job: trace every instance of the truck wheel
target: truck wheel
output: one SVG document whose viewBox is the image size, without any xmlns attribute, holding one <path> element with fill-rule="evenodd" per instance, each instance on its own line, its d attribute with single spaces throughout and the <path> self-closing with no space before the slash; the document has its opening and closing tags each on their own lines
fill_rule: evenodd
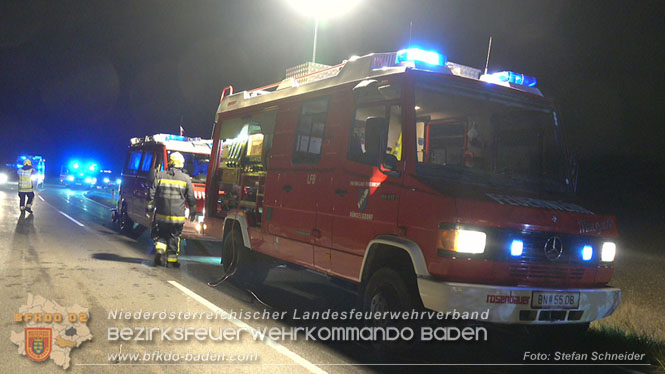
<svg viewBox="0 0 665 374">
<path fill-rule="evenodd" d="M 364 290 L 362 297 L 362 301 L 364 310 L 370 312 L 403 311 L 411 310 L 418 307 L 418 305 L 414 296 L 415 292 L 410 289 L 402 274 L 390 268 L 381 268 L 372 275 Z"/>
<path fill-rule="evenodd" d="M 126 234 L 133 234 L 133 231 L 134 223 L 129 217 L 127 212 L 127 208 L 125 204 L 123 204 L 123 205 L 120 212 L 119 223 L 120 231 Z"/>
<path fill-rule="evenodd" d="M 265 280 L 270 269 L 270 264 L 263 257 L 244 246 L 242 235 L 239 230 L 235 230 L 227 235 L 223 243 L 221 263 L 226 274 L 228 274 L 233 263 L 235 263 L 235 272 L 231 278 L 241 282 L 253 285 L 260 284 Z"/>
</svg>

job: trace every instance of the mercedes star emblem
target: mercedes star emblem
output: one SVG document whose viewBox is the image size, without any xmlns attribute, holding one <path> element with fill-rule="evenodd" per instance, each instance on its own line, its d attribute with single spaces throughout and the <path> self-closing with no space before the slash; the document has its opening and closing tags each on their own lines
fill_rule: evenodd
<svg viewBox="0 0 665 374">
<path fill-rule="evenodd" d="M 560 258 L 563 249 L 561 239 L 558 237 L 554 236 L 549 238 L 545 244 L 544 249 L 545 255 L 550 261 L 554 261 Z"/>
</svg>

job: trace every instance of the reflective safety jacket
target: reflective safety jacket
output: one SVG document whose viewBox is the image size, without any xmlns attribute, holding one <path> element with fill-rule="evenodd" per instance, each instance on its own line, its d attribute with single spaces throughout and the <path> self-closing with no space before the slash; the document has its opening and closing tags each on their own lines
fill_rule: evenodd
<svg viewBox="0 0 665 374">
<path fill-rule="evenodd" d="M 33 192 L 33 185 L 32 176 L 35 172 L 35 169 L 29 168 L 24 167 L 18 170 L 18 184 L 19 192 Z"/>
<path fill-rule="evenodd" d="M 148 197 L 149 203 L 155 205 L 155 220 L 159 222 L 176 223 L 185 223 L 186 219 L 185 210 L 187 204 L 190 210 L 196 211 L 196 200 L 194 194 L 193 186 L 190 177 L 179 169 L 172 168 L 165 171 L 157 172 L 151 185 Z"/>
</svg>

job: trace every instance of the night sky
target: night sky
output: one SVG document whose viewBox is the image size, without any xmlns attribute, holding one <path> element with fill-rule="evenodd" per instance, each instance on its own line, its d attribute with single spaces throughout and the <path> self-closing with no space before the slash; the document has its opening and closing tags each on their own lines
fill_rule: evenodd
<svg viewBox="0 0 665 374">
<path fill-rule="evenodd" d="M 12 162 L 20 152 L 45 155 L 52 173 L 67 156 L 87 156 L 99 159 L 106 168 L 119 169 L 130 137 L 162 132 L 176 133 L 181 119 L 187 135 L 209 137 L 221 90 L 230 83 L 239 91 L 282 80 L 285 68 L 310 60 L 314 22 L 300 15 L 282 0 L 244 1 L 144 1 L 84 1 L 1 1 L 0 14 L 0 162 Z M 508 69 L 538 77 L 540 90 L 557 101 L 570 148 L 581 162 L 581 193 L 612 199 L 612 194 L 602 191 L 625 187 L 660 201 L 664 186 L 665 102 L 665 1 L 472 1 L 366 0 L 347 14 L 320 24 L 317 63 L 336 64 L 352 55 L 399 50 L 409 45 L 409 25 L 412 21 L 411 44 L 443 51 L 450 61 L 483 68 L 490 34 L 493 38 L 490 72 Z"/>
</svg>

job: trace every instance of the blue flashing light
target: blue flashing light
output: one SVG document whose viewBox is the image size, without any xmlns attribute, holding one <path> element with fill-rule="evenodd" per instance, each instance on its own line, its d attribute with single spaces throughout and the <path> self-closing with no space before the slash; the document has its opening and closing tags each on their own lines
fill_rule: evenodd
<svg viewBox="0 0 665 374">
<path fill-rule="evenodd" d="M 593 254 L 593 250 L 592 246 L 588 245 L 586 245 L 583 247 L 582 254 L 582 258 L 584 261 L 588 261 L 591 260 Z"/>
<path fill-rule="evenodd" d="M 96 167 L 96 164 L 93 164 L 89 166 L 89 170 L 92 171 L 94 171 Z"/>
<path fill-rule="evenodd" d="M 408 61 L 416 62 L 420 62 L 435 66 L 442 66 L 446 62 L 446 58 L 441 54 L 437 52 L 433 51 L 429 51 L 423 50 L 419 48 L 409 48 L 397 52 L 397 57 L 396 62 L 397 64 Z"/>
<path fill-rule="evenodd" d="M 108 178 L 103 178 L 103 182 L 108 184 L 109 182 L 110 184 L 110 179 Z"/>
<path fill-rule="evenodd" d="M 71 166 L 75 169 L 78 169 L 79 167 L 79 166 L 78 162 L 76 162 Z"/>
<path fill-rule="evenodd" d="M 182 141 L 186 141 L 188 140 L 187 137 L 183 136 L 173 135 L 168 135 L 166 138 L 167 141 L 171 140 Z"/>
<path fill-rule="evenodd" d="M 512 241 L 511 246 L 511 256 L 521 256 L 523 252 L 523 242 L 524 241 L 516 239 Z"/>
<path fill-rule="evenodd" d="M 21 160 L 24 160 L 28 157 L 25 156 L 20 156 Z"/>
<path fill-rule="evenodd" d="M 490 74 L 491 76 L 496 78 L 502 82 L 507 82 L 515 84 L 522 85 L 530 87 L 535 87 L 537 84 L 537 79 L 534 77 L 510 71 L 499 72 Z"/>
<path fill-rule="evenodd" d="M 122 180 L 121 179 L 117 179 L 116 182 L 116 184 L 120 185 L 122 182 Z"/>
<path fill-rule="evenodd" d="M 24 166 L 20 163 L 18 163 L 16 164 L 17 168 L 21 168 Z"/>
<path fill-rule="evenodd" d="M 69 175 L 68 177 L 67 175 L 67 180 L 70 181 L 74 181 L 74 179 L 75 179 L 73 175 Z"/>
</svg>

